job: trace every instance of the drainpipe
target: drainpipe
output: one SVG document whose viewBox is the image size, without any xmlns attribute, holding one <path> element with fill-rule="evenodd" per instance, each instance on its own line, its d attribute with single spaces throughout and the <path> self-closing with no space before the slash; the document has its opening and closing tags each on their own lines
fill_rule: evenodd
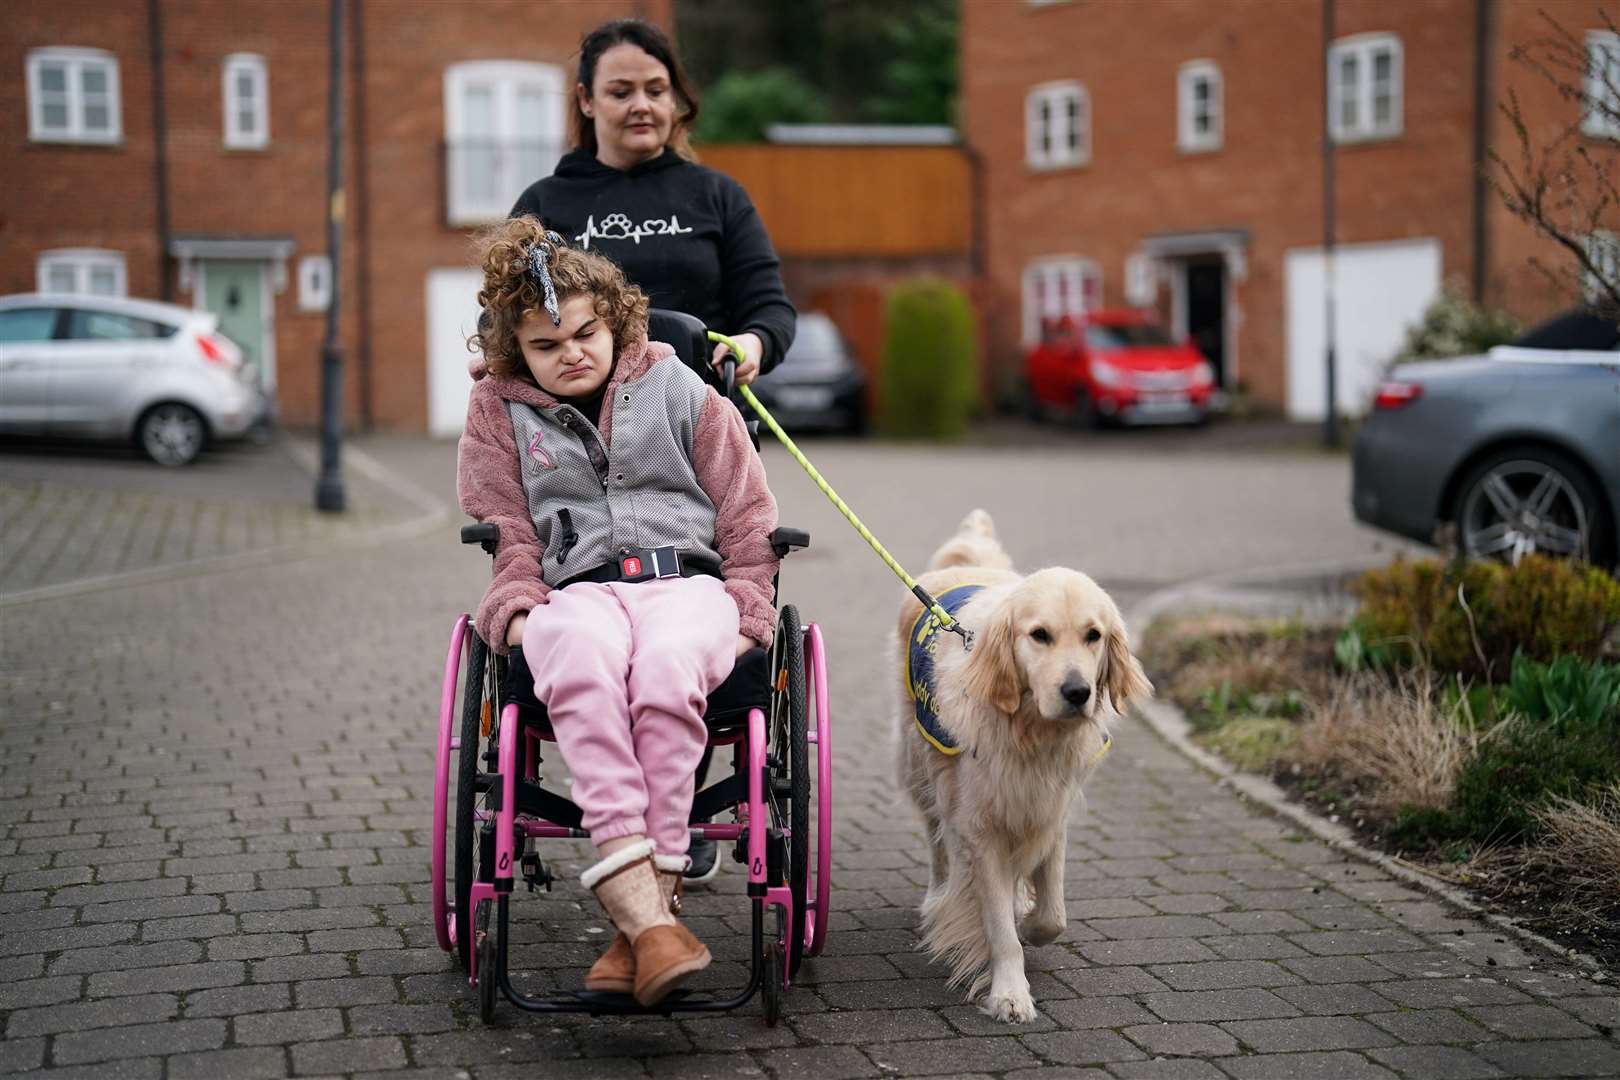
<svg viewBox="0 0 1620 1080">
<path fill-rule="evenodd" d="M 154 145 L 158 277 L 160 299 L 166 302 L 173 300 L 167 264 L 170 230 L 167 182 L 166 138 L 166 118 L 164 94 L 163 33 L 160 0 L 148 0 L 148 9 Z"/>
<path fill-rule="evenodd" d="M 360 402 L 362 428 L 370 432 L 374 427 L 373 375 L 371 341 L 372 334 L 370 272 L 368 168 L 363 20 L 364 0 L 355 0 L 352 22 L 355 172 L 357 268 L 357 312 L 359 327 L 358 351 Z"/>
<path fill-rule="evenodd" d="M 1487 210 L 1492 194 L 1488 179 L 1489 161 L 1489 136 L 1494 109 L 1491 62 L 1494 51 L 1496 31 L 1496 4 L 1491 0 L 1476 0 L 1475 25 L 1475 49 L 1474 122 L 1472 168 L 1473 175 L 1472 238 L 1472 298 L 1476 304 L 1484 304 L 1489 260 L 1489 234 L 1487 226 Z"/>
<path fill-rule="evenodd" d="M 343 69 L 345 0 L 328 0 L 330 12 L 329 42 L 327 231 L 329 256 L 332 267 L 330 300 L 321 355 L 321 459 L 315 494 L 316 509 L 328 512 L 342 512 L 347 504 L 340 463 L 343 416 L 342 391 L 342 353 L 339 318 L 341 287 L 341 236 L 346 212 L 343 187 L 344 118 L 343 101 Z"/>
<path fill-rule="evenodd" d="M 1335 269 L 1336 213 L 1334 145 L 1330 116 L 1333 105 L 1331 93 L 1332 77 L 1330 54 L 1335 29 L 1335 0 L 1324 0 L 1322 30 L 1323 106 L 1321 115 L 1323 158 L 1323 239 L 1324 267 L 1326 410 L 1323 433 L 1324 445 L 1336 449 L 1340 443 L 1336 387 Z"/>
</svg>

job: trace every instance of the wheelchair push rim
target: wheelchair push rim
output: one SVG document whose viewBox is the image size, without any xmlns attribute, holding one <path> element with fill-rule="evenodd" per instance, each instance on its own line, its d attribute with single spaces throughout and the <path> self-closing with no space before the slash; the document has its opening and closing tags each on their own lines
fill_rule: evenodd
<svg viewBox="0 0 1620 1080">
<path fill-rule="evenodd" d="M 433 824 L 434 846 L 431 865 L 432 915 L 437 943 L 446 951 L 453 949 L 452 920 L 447 894 L 446 845 L 447 841 L 449 772 L 452 756 L 459 748 L 455 733 L 455 696 L 462 652 L 467 638 L 468 615 L 462 614 L 456 621 L 451 632 L 442 681 L 435 764 Z"/>
</svg>

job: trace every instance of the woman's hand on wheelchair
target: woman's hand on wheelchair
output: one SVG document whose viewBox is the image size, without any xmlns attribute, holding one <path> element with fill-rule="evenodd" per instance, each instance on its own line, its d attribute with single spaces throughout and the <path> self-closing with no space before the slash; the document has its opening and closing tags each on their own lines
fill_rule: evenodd
<svg viewBox="0 0 1620 1080">
<path fill-rule="evenodd" d="M 737 385 L 748 385 L 758 377 L 763 353 L 763 340 L 756 334 L 749 332 L 730 336 L 743 349 L 743 356 L 736 358 L 737 362 L 735 381 Z M 718 370 L 723 360 L 732 354 L 730 349 L 723 343 L 716 343 L 710 363 Z"/>
</svg>

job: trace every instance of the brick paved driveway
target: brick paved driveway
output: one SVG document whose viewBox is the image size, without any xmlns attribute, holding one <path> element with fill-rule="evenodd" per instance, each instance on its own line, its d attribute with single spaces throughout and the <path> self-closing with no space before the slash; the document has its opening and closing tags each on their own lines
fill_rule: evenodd
<svg viewBox="0 0 1620 1080">
<path fill-rule="evenodd" d="M 0 1071 L 178 1080 L 354 1074 L 493 1078 L 655 1076 L 1360 1077 L 1620 1075 L 1620 1007 L 1611 987 L 1595 983 L 1256 813 L 1129 721 L 1089 792 L 1090 810 L 1071 834 L 1069 933 L 1027 956 L 1042 1019 L 1018 1029 L 993 1024 L 961 1001 L 914 951 L 913 912 L 925 876 L 917 829 L 887 780 L 888 679 L 877 642 L 901 593 L 778 452 L 767 453 L 786 522 L 810 528 L 816 546 L 789 561 L 784 588 L 830 635 L 838 770 L 834 910 L 828 955 L 808 963 L 778 1028 L 764 1028 L 756 1007 L 723 1018 L 627 1021 L 529 1017 L 504 1007 L 497 1030 L 481 1029 L 427 922 L 433 706 L 449 621 L 479 595 L 486 566 L 445 534 L 319 558 L 0 610 Z M 978 446 L 949 451 L 822 442 L 810 448 L 824 470 L 903 561 L 916 566 L 970 505 L 989 507 L 1024 567 L 1062 561 L 1093 571 L 1128 607 L 1160 584 L 1213 571 L 1364 555 L 1379 541 L 1348 523 L 1343 459 L 1279 452 L 1159 455 L 1140 440 L 1124 451 L 1094 442 L 1059 448 Z M 519 957 L 538 966 L 528 985 L 574 977 L 602 941 L 602 921 L 571 881 L 549 896 L 517 896 Z M 739 973 L 745 910 L 735 867 L 689 905 L 725 976 Z M 454 454 L 448 446 L 394 440 L 371 449 L 427 487 L 447 492 Z M 582 852 L 559 848 L 557 870 L 576 875 Z"/>
</svg>

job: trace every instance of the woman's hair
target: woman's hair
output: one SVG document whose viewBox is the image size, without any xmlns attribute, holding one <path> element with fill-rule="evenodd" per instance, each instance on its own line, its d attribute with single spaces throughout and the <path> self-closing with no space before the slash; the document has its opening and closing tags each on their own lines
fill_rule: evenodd
<svg viewBox="0 0 1620 1080">
<path fill-rule="evenodd" d="M 621 19 L 607 22 L 590 31 L 581 41 L 577 83 L 585 88 L 588 95 L 593 93 L 598 60 L 608 49 L 621 44 L 630 44 L 639 48 L 664 65 L 669 74 L 672 89 L 676 96 L 677 108 L 669 143 L 682 158 L 692 158 L 689 142 L 689 134 L 698 117 L 699 105 L 698 98 L 666 35 L 654 25 L 638 19 Z M 570 130 L 573 143 L 595 156 L 598 147 L 593 120 L 585 115 L 575 93 L 571 98 Z"/>
<path fill-rule="evenodd" d="M 518 342 L 517 332 L 528 312 L 544 312 L 544 286 L 531 267 L 531 254 L 539 245 L 559 303 L 576 295 L 592 295 L 595 313 L 611 328 L 615 360 L 626 347 L 646 334 L 649 301 L 644 292 L 629 282 L 618 266 L 604 256 L 568 246 L 533 217 L 525 215 L 507 220 L 482 232 L 475 238 L 484 276 L 477 298 L 483 310 L 477 333 L 468 339 L 469 349 L 481 350 L 490 374 L 531 377 Z"/>
</svg>

